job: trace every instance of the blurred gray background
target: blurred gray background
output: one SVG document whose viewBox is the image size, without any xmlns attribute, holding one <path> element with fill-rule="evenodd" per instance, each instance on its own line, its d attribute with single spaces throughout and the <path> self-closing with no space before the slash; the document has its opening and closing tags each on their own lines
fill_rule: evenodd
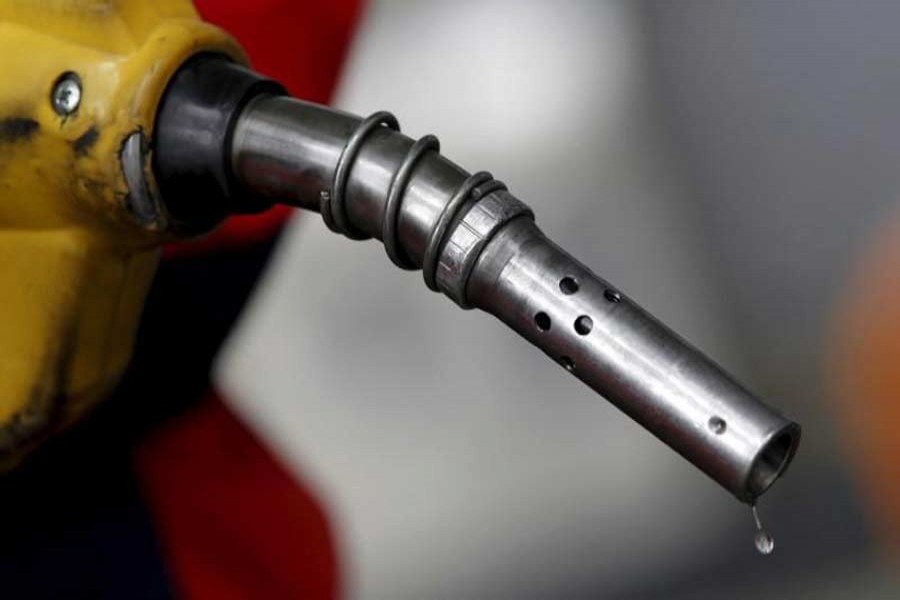
<svg viewBox="0 0 900 600">
<path fill-rule="evenodd" d="M 760 504 L 764 519 L 776 539 L 776 552 L 765 559 L 754 552 L 750 511 L 489 316 L 463 311 L 423 287 L 420 274 L 397 271 L 376 242 L 351 243 L 326 231 L 317 215 L 296 215 L 249 310 L 219 360 L 217 377 L 238 412 L 322 498 L 335 529 L 349 598 L 444 598 L 895 598 L 900 587 L 893 560 L 880 549 L 824 384 L 829 322 L 859 253 L 900 192 L 900 2 L 762 1 L 456 1 L 375 0 L 371 2 L 343 78 L 337 106 L 360 113 L 391 109 L 409 135 L 438 134 L 445 154 L 473 171 L 488 168 L 534 208 L 545 231 L 804 425 L 804 441 L 790 473 Z"/>
</svg>

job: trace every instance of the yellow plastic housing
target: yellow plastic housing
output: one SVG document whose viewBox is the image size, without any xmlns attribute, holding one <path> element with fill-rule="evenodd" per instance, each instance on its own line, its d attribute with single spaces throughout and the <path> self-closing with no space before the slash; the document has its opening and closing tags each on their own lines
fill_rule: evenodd
<svg viewBox="0 0 900 600">
<path fill-rule="evenodd" d="M 0 279 L 3 306 L 0 315 L 0 465 L 14 463 L 24 450 L 73 420 L 112 389 L 128 363 L 144 300 L 156 267 L 159 247 L 169 233 L 139 222 L 128 210 L 129 190 L 122 171 L 121 153 L 125 140 L 138 130 L 151 137 L 156 109 L 169 78 L 186 59 L 199 52 L 214 51 L 246 63 L 241 49 L 223 31 L 202 22 L 188 0 L 0 0 Z M 50 99 L 55 82 L 65 73 L 77 73 L 83 94 L 77 111 L 65 117 L 57 114 Z M 144 175 L 153 188 L 149 156 L 144 156 Z"/>
</svg>

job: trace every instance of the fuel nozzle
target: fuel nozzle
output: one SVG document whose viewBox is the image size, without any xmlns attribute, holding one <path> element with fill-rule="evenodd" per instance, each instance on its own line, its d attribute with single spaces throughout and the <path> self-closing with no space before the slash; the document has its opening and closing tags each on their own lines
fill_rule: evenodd
<svg viewBox="0 0 900 600">
<path fill-rule="evenodd" d="M 154 139 L 155 171 L 166 209 L 174 219 L 213 223 L 229 212 L 254 211 L 278 202 L 319 212 L 328 228 L 355 240 L 380 239 L 390 260 L 401 269 L 422 270 L 426 287 L 443 293 L 464 309 L 476 308 L 492 313 L 562 367 L 598 392 L 744 502 L 752 503 L 787 469 L 799 442 L 801 428 L 756 398 L 716 364 L 653 317 L 620 290 L 595 274 L 542 234 L 531 210 L 488 172 L 469 173 L 441 155 L 438 139 L 430 135 L 415 141 L 401 134 L 397 119 L 383 111 L 364 118 L 287 97 L 280 87 L 220 58 L 206 55 L 189 61 L 172 80 L 158 114 Z"/>
</svg>

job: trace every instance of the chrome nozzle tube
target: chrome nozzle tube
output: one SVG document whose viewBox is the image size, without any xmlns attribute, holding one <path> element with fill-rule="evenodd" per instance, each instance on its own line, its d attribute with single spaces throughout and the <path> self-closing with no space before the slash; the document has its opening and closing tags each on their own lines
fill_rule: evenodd
<svg viewBox="0 0 900 600">
<path fill-rule="evenodd" d="M 544 236 L 535 224 L 530 209 L 487 173 L 470 174 L 440 155 L 436 139 L 429 136 L 417 142 L 401 134 L 394 117 L 381 112 L 366 120 L 325 107 L 270 95 L 250 102 L 237 120 L 231 140 L 231 171 L 237 187 L 255 197 L 321 211 L 328 226 L 355 239 L 381 238 L 392 261 L 402 268 L 422 269 L 427 286 L 445 293 L 463 308 L 478 308 L 493 314 L 581 380 L 610 401 L 744 502 L 752 503 L 785 471 L 799 443 L 800 427 L 757 399 L 713 362 Z"/>
<path fill-rule="evenodd" d="M 750 504 L 771 485 L 788 465 L 799 441 L 800 428 L 761 402 L 713 362 L 608 283 L 554 244 L 529 220 L 522 219 L 507 225 L 481 254 L 469 284 L 469 295 L 475 305 L 492 313 L 739 498 Z"/>
</svg>

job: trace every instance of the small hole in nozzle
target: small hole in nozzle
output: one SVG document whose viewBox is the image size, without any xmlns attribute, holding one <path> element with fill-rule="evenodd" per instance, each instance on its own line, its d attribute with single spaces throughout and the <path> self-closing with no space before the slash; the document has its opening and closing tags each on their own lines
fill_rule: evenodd
<svg viewBox="0 0 900 600">
<path fill-rule="evenodd" d="M 548 331 L 551 326 L 551 320 L 548 314 L 542 311 L 537 313 L 534 318 L 534 321 L 537 327 L 542 331 Z"/>
<path fill-rule="evenodd" d="M 621 294 L 611 289 L 607 289 L 604 293 L 604 296 L 606 300 L 613 303 L 617 303 L 621 301 Z"/>
<path fill-rule="evenodd" d="M 582 315 L 575 320 L 574 327 L 575 331 L 580 335 L 584 336 L 590 333 L 593 327 L 593 322 L 591 318 L 586 315 Z"/>
<path fill-rule="evenodd" d="M 562 293 L 566 295 L 572 295 L 579 291 L 579 285 L 576 279 L 569 277 L 565 277 L 559 282 L 559 287 Z"/>
<path fill-rule="evenodd" d="M 718 416 L 714 416 L 709 419 L 708 424 L 710 430 L 717 435 L 720 435 L 726 432 L 727 424 L 725 420 Z"/>
<path fill-rule="evenodd" d="M 569 372 L 574 372 L 575 368 L 575 363 L 570 357 L 566 356 L 562 356 L 559 361 L 562 366 Z"/>
</svg>

